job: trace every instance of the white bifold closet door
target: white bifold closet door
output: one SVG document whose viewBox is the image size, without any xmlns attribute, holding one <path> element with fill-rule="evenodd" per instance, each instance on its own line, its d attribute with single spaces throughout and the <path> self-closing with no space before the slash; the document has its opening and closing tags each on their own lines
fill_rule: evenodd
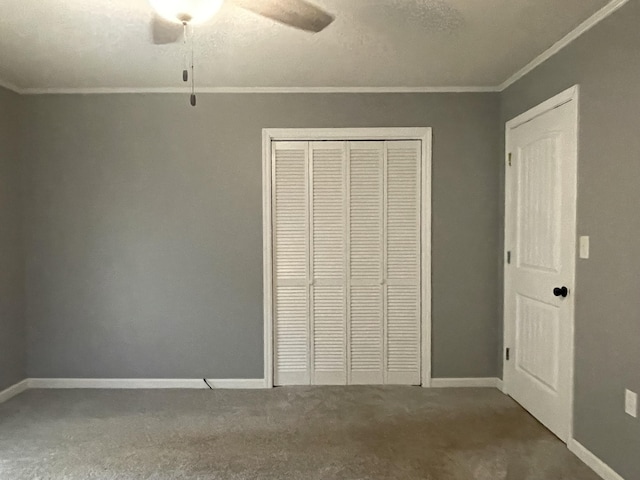
<svg viewBox="0 0 640 480">
<path fill-rule="evenodd" d="M 279 385 L 314 384 L 420 384 L 421 347 L 420 342 L 420 185 L 421 141 L 376 141 L 372 142 L 274 142 L 272 146 L 273 174 L 274 308 L 274 384 Z"/>
<path fill-rule="evenodd" d="M 347 384 L 347 353 L 346 256 L 346 146 L 345 142 L 315 142 L 310 144 L 310 183 L 312 190 L 310 197 L 310 239 L 311 259 L 310 320 L 312 336 L 311 342 L 311 384 Z"/>
</svg>

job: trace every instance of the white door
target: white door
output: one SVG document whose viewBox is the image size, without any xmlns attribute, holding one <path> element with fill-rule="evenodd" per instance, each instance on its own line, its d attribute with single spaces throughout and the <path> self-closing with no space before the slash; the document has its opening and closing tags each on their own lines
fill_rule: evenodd
<svg viewBox="0 0 640 480">
<path fill-rule="evenodd" d="M 561 439 L 566 442 L 571 432 L 572 412 L 574 295 L 576 220 L 577 144 L 577 100 L 572 89 L 508 124 L 508 157 L 506 171 L 506 237 L 507 263 L 505 267 L 505 346 L 509 355 L 505 365 L 505 385 L 508 393 Z"/>
<path fill-rule="evenodd" d="M 384 384 L 384 276 L 383 269 L 384 253 L 383 249 L 384 239 L 383 225 L 384 221 L 384 142 L 350 142 L 349 147 L 349 293 L 349 351 L 350 367 L 349 376 L 351 384 Z"/>
<path fill-rule="evenodd" d="M 310 223 L 311 307 L 310 311 L 311 383 L 318 385 L 343 385 L 347 383 L 347 345 L 346 224 L 346 165 L 347 147 L 346 142 L 311 142 L 310 147 Z"/>
<path fill-rule="evenodd" d="M 276 142 L 272 143 L 273 191 L 274 378 L 274 385 L 319 384 L 421 384 L 421 141 L 342 142 Z"/>
<path fill-rule="evenodd" d="M 310 357 L 310 328 L 309 315 L 311 278 L 309 268 L 309 210 L 308 205 L 309 147 L 307 142 L 279 142 L 272 145 L 273 171 L 273 197 L 272 201 L 273 215 L 273 280 L 274 336 L 274 383 L 278 385 L 294 384 L 309 384 L 311 376 Z"/>
<path fill-rule="evenodd" d="M 421 384 L 421 340 L 421 278 L 421 236 L 420 232 L 421 220 L 421 168 L 420 164 L 421 152 L 421 143 L 414 141 L 385 142 L 385 241 L 384 245 L 385 327 L 385 360 L 384 383 L 417 385 Z"/>
</svg>

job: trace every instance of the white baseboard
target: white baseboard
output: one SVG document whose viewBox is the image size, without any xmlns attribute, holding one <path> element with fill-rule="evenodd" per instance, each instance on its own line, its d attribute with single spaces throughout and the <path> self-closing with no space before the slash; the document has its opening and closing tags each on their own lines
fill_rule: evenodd
<svg viewBox="0 0 640 480">
<path fill-rule="evenodd" d="M 28 382 L 28 388 L 53 389 L 205 389 L 209 388 L 202 379 L 89 379 L 67 378 L 30 378 Z M 265 388 L 265 379 L 206 379 L 213 389 L 256 389 Z"/>
<path fill-rule="evenodd" d="M 501 380 L 497 378 L 431 378 L 431 388 L 501 388 Z"/>
<path fill-rule="evenodd" d="M 568 443 L 568 449 L 572 452 L 604 480 L 624 480 L 624 478 L 617 473 L 590 451 L 576 440 L 572 438 Z"/>
<path fill-rule="evenodd" d="M 29 383 L 27 378 L 18 383 L 11 386 L 0 392 L 0 404 L 6 401 L 23 392 L 29 388 Z"/>
<path fill-rule="evenodd" d="M 29 388 L 46 389 L 209 389 L 202 379 L 119 379 L 97 378 L 31 378 L 22 381 L 0 393 L 0 402 L 8 399 Z M 497 378 L 433 378 L 431 382 L 431 388 L 459 388 L 464 387 L 487 388 L 502 388 L 502 381 Z M 265 379 L 206 379 L 213 389 L 259 389 L 266 388 Z"/>
<path fill-rule="evenodd" d="M 207 379 L 208 383 L 215 389 L 263 389 L 267 388 L 266 383 L 264 379 L 212 379 Z"/>
</svg>

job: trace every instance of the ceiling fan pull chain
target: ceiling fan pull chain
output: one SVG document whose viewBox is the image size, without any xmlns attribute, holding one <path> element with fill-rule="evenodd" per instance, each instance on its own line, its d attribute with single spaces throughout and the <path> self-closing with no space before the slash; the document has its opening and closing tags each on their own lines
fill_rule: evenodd
<svg viewBox="0 0 640 480">
<path fill-rule="evenodd" d="M 194 69 L 195 71 L 194 62 L 194 52 L 195 46 L 193 27 L 192 25 L 191 38 L 191 91 L 190 102 L 193 107 L 197 106 L 196 105 L 195 82 L 195 78 Z"/>
<path fill-rule="evenodd" d="M 183 82 L 187 82 L 189 80 L 188 63 L 188 56 L 187 58 L 188 53 L 187 44 L 188 30 L 188 26 L 187 22 L 183 22 L 183 78 Z"/>
</svg>

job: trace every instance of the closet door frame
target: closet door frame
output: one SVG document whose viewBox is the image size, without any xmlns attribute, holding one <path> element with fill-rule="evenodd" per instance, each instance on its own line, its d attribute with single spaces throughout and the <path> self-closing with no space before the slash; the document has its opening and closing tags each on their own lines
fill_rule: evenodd
<svg viewBox="0 0 640 480">
<path fill-rule="evenodd" d="M 431 355 L 432 351 L 431 296 L 431 235 L 432 217 L 431 213 L 432 145 L 432 129 L 428 127 L 402 127 L 398 128 L 351 128 L 321 129 L 263 129 L 262 142 L 263 232 L 263 284 L 264 328 L 264 370 L 265 388 L 274 387 L 273 282 L 272 182 L 272 141 L 374 141 L 417 140 L 422 141 L 421 177 L 421 386 L 431 387 Z"/>
</svg>

